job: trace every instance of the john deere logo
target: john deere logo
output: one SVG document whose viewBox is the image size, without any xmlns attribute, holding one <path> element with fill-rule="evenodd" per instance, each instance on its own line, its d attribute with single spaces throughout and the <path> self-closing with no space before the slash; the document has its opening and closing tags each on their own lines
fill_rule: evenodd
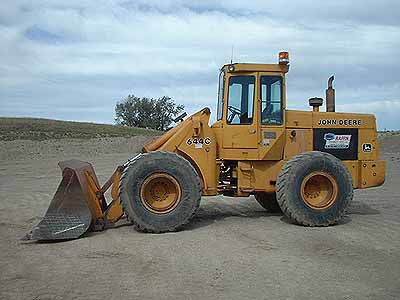
<svg viewBox="0 0 400 300">
<path fill-rule="evenodd" d="M 372 152 L 372 144 L 368 143 L 364 143 L 362 147 L 363 151 L 364 152 L 369 153 L 367 152 Z"/>
</svg>

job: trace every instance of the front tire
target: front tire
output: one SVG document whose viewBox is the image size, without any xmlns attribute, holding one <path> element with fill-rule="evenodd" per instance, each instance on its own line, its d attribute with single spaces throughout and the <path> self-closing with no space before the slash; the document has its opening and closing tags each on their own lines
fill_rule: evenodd
<svg viewBox="0 0 400 300">
<path fill-rule="evenodd" d="M 278 177 L 276 186 L 277 192 L 277 200 L 284 214 L 290 219 L 298 224 L 308 226 L 327 226 L 337 223 L 343 216 L 353 197 L 352 177 L 348 170 L 341 161 L 331 154 L 317 151 L 313 151 L 300 154 L 294 157 L 285 164 Z"/>
<path fill-rule="evenodd" d="M 125 213 L 134 224 L 136 229 L 140 231 L 156 233 L 175 231 L 181 228 L 190 221 L 196 212 L 200 204 L 201 194 L 201 186 L 199 177 L 196 171 L 188 161 L 175 153 L 159 151 L 155 151 L 143 154 L 132 160 L 125 169 L 121 178 L 120 187 L 120 200 Z"/>
</svg>

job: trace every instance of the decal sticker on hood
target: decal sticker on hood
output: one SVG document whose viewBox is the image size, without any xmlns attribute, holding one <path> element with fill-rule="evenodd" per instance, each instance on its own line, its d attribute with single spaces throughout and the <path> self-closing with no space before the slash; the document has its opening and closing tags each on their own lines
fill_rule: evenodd
<svg viewBox="0 0 400 300">
<path fill-rule="evenodd" d="M 337 135 L 333 133 L 325 133 L 324 136 L 325 144 L 324 148 L 327 149 L 348 149 L 350 145 L 351 137 L 351 135 Z"/>
</svg>

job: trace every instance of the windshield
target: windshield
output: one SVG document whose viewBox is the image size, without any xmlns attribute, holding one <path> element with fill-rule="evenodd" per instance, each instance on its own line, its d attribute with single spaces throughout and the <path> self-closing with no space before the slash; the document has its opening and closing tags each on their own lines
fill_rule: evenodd
<svg viewBox="0 0 400 300">
<path fill-rule="evenodd" d="M 253 120 L 253 108 L 254 94 L 255 76 L 234 76 L 229 78 L 228 104 L 227 109 L 228 110 L 227 121 L 228 124 L 251 124 Z"/>
</svg>

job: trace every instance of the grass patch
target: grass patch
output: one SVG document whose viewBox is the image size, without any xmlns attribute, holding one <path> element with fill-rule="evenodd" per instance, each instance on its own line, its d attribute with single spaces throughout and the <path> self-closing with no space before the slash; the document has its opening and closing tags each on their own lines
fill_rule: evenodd
<svg viewBox="0 0 400 300">
<path fill-rule="evenodd" d="M 155 130 L 122 126 L 114 125 L 79 122 L 64 121 L 47 119 L 33 118 L 12 118 L 0 117 L 0 140 L 4 141 L 21 140 L 37 140 L 60 139 L 69 138 L 84 139 L 108 137 L 122 137 L 145 136 L 156 136 L 161 134 L 161 132 Z"/>
</svg>

